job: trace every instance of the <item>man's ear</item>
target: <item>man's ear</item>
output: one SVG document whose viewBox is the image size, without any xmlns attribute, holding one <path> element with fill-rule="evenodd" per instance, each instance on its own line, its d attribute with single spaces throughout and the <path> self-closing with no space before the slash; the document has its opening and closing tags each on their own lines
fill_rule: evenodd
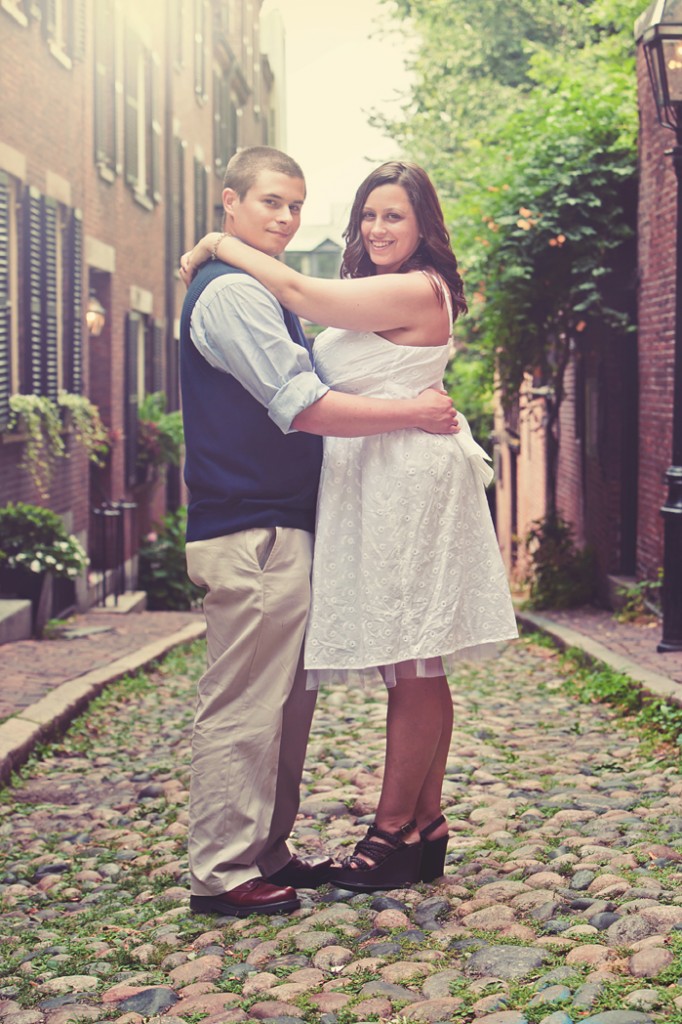
<svg viewBox="0 0 682 1024">
<path fill-rule="evenodd" d="M 239 197 L 236 191 L 231 188 L 225 188 L 222 193 L 222 198 L 223 208 L 227 216 L 232 216 L 234 204 L 239 201 Z"/>
</svg>

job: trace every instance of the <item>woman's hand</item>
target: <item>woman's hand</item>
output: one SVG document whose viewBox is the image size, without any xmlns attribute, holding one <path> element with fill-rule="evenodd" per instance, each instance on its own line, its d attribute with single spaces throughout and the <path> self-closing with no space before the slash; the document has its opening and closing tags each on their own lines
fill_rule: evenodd
<svg viewBox="0 0 682 1024">
<path fill-rule="evenodd" d="M 215 258 L 214 253 L 215 247 L 224 236 L 222 232 L 209 232 L 197 243 L 193 249 L 183 254 L 180 263 L 180 276 L 187 288 L 200 266 L 212 258 Z"/>
<path fill-rule="evenodd" d="M 449 395 L 443 390 L 429 387 L 414 400 L 417 406 L 417 421 L 416 426 L 427 432 L 436 434 L 451 433 L 458 433 L 460 429 L 457 417 L 457 412 Z"/>
</svg>

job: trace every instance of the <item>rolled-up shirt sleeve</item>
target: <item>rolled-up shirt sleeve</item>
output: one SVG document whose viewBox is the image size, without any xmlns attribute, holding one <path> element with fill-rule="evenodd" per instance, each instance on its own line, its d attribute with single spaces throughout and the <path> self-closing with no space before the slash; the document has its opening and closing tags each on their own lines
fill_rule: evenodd
<svg viewBox="0 0 682 1024">
<path fill-rule="evenodd" d="M 267 409 L 271 419 L 285 433 L 292 432 L 291 423 L 300 412 L 324 396 L 329 389 L 315 373 L 309 354 L 305 348 L 291 339 L 284 321 L 281 308 L 275 298 L 255 279 L 245 274 L 222 275 L 208 284 L 195 304 L 190 323 L 190 331 L 193 343 L 210 365 L 235 377 L 250 394 Z"/>
</svg>

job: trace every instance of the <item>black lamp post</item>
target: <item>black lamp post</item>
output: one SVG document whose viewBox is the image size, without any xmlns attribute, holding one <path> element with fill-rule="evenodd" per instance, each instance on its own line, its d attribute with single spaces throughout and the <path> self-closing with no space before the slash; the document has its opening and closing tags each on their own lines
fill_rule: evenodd
<svg viewBox="0 0 682 1024">
<path fill-rule="evenodd" d="M 672 454 L 672 464 L 667 471 L 668 496 L 661 510 L 664 520 L 664 575 L 662 591 L 663 637 L 656 650 L 663 652 L 682 651 L 682 0 L 655 0 L 636 22 L 635 37 L 642 42 L 655 99 L 659 123 L 675 132 L 675 146 L 665 154 L 671 156 L 677 179 L 676 267 L 676 285 L 674 344 Z"/>
</svg>

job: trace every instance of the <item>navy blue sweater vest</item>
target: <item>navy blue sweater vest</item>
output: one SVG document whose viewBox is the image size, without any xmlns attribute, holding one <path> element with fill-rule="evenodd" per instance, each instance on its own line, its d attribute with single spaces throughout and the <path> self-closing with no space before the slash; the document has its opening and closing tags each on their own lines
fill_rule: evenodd
<svg viewBox="0 0 682 1024">
<path fill-rule="evenodd" d="M 214 261 L 203 266 L 188 289 L 182 312 L 180 342 L 180 370 L 186 454 L 185 479 L 189 493 L 187 541 L 208 539 L 255 527 L 285 526 L 313 532 L 322 453 L 322 438 L 301 432 L 284 434 L 268 416 L 267 411 L 232 375 L 214 368 L 204 359 L 191 340 L 189 325 L 192 311 L 199 296 L 208 283 L 221 274 L 236 273 L 236 268 Z M 284 320 L 292 340 L 305 346 L 306 342 L 297 318 L 284 309 Z"/>
</svg>

